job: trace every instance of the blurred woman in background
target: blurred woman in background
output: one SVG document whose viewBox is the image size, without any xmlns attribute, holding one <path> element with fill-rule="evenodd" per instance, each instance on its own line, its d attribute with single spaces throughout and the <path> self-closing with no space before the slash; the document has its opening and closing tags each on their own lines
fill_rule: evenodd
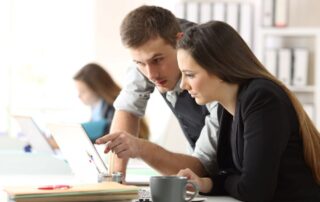
<svg viewBox="0 0 320 202">
<path fill-rule="evenodd" d="M 89 63 L 83 67 L 78 71 L 74 77 L 75 83 L 81 100 L 85 105 L 89 105 L 91 108 L 91 119 L 87 124 L 91 123 L 92 127 L 99 128 L 102 124 L 104 125 L 102 134 L 95 132 L 95 134 L 88 134 L 93 143 L 97 138 L 105 134 L 109 133 L 110 127 L 115 110 L 113 106 L 114 101 L 120 92 L 121 89 L 115 82 L 105 69 L 99 65 L 94 63 Z M 149 134 L 149 130 L 147 125 L 144 119 L 142 119 L 140 124 L 140 128 L 139 137 L 144 139 L 148 139 Z M 89 125 L 84 124 L 83 126 L 88 133 Z"/>
</svg>

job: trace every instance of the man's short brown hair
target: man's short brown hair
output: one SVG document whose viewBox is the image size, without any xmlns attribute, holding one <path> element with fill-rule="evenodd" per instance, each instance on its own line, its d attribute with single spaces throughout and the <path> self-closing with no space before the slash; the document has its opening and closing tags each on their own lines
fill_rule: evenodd
<svg viewBox="0 0 320 202">
<path fill-rule="evenodd" d="M 123 20 L 120 28 L 120 32 L 122 43 L 126 46 L 130 48 L 135 48 L 141 46 L 149 40 L 158 36 L 164 39 L 166 42 L 174 47 L 176 46 L 176 37 L 177 33 L 181 31 L 180 27 L 177 20 L 173 14 L 168 10 L 160 7 L 154 6 L 148 6 L 144 5 L 144 6 L 139 7 L 129 13 Z"/>
</svg>

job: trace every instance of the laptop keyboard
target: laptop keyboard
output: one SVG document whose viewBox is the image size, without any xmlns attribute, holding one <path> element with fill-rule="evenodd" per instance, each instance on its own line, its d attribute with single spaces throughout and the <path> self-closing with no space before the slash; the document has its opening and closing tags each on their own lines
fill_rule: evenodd
<svg viewBox="0 0 320 202">
<path fill-rule="evenodd" d="M 140 188 L 138 192 L 139 200 L 135 200 L 138 202 L 149 202 L 153 201 L 151 199 L 151 195 L 150 188 Z"/>
<path fill-rule="evenodd" d="M 134 201 L 136 202 L 152 202 L 151 193 L 150 188 L 148 187 L 143 187 L 138 190 L 138 195 L 139 199 L 137 200 Z M 196 197 L 191 201 L 196 202 L 202 202 L 207 200 L 206 198 L 200 197 Z"/>
</svg>

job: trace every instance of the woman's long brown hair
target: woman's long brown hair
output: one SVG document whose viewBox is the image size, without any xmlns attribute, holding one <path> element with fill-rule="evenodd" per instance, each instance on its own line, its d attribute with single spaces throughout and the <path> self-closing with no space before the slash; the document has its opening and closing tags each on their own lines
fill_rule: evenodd
<svg viewBox="0 0 320 202">
<path fill-rule="evenodd" d="M 233 28 L 224 22 L 216 21 L 211 21 L 211 22 L 190 28 L 178 42 L 177 48 L 183 49 L 188 51 L 198 64 L 202 66 L 208 72 L 214 74 L 224 81 L 231 83 L 240 84 L 244 83 L 250 79 L 257 78 L 263 78 L 271 80 L 282 88 L 288 96 L 291 101 L 297 115 L 299 124 L 300 131 L 303 141 L 304 157 L 307 164 L 311 169 L 314 177 L 319 185 L 320 183 L 320 136 L 319 132 L 304 110 L 303 107 L 294 94 L 280 81 L 274 76 L 262 65 L 241 37 Z"/>
</svg>

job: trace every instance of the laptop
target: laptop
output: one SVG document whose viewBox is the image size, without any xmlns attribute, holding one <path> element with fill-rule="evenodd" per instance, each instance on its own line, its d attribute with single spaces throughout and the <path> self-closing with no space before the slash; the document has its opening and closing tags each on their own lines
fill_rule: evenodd
<svg viewBox="0 0 320 202">
<path fill-rule="evenodd" d="M 100 173 L 107 173 L 108 171 L 106 164 L 102 160 L 95 147 L 91 142 L 89 138 L 80 124 L 49 123 L 47 126 L 58 145 L 63 156 L 68 162 L 71 169 L 77 178 L 85 182 L 97 182 Z"/>
<path fill-rule="evenodd" d="M 51 146 L 47 137 L 43 132 L 38 126 L 31 116 L 13 115 L 14 118 L 18 123 L 20 127 L 22 133 L 26 135 L 28 141 L 32 148 L 32 151 L 47 153 L 52 154 L 56 154 L 56 153 L 55 149 Z"/>
<path fill-rule="evenodd" d="M 91 141 L 83 128 L 81 124 L 59 123 L 49 123 L 48 127 L 57 143 L 58 144 L 62 154 L 68 162 L 70 167 L 78 179 L 84 180 L 87 182 L 97 182 L 99 174 L 108 173 L 108 168 L 105 161 L 102 159 L 100 154 L 98 151 L 104 152 L 100 150 L 102 145 L 94 145 Z M 149 172 L 149 176 L 137 171 L 137 166 L 133 165 L 131 170 L 129 162 L 128 169 L 126 179 L 126 183 L 140 185 L 148 185 L 150 176 L 151 175 L 156 175 L 156 173 Z"/>
</svg>

